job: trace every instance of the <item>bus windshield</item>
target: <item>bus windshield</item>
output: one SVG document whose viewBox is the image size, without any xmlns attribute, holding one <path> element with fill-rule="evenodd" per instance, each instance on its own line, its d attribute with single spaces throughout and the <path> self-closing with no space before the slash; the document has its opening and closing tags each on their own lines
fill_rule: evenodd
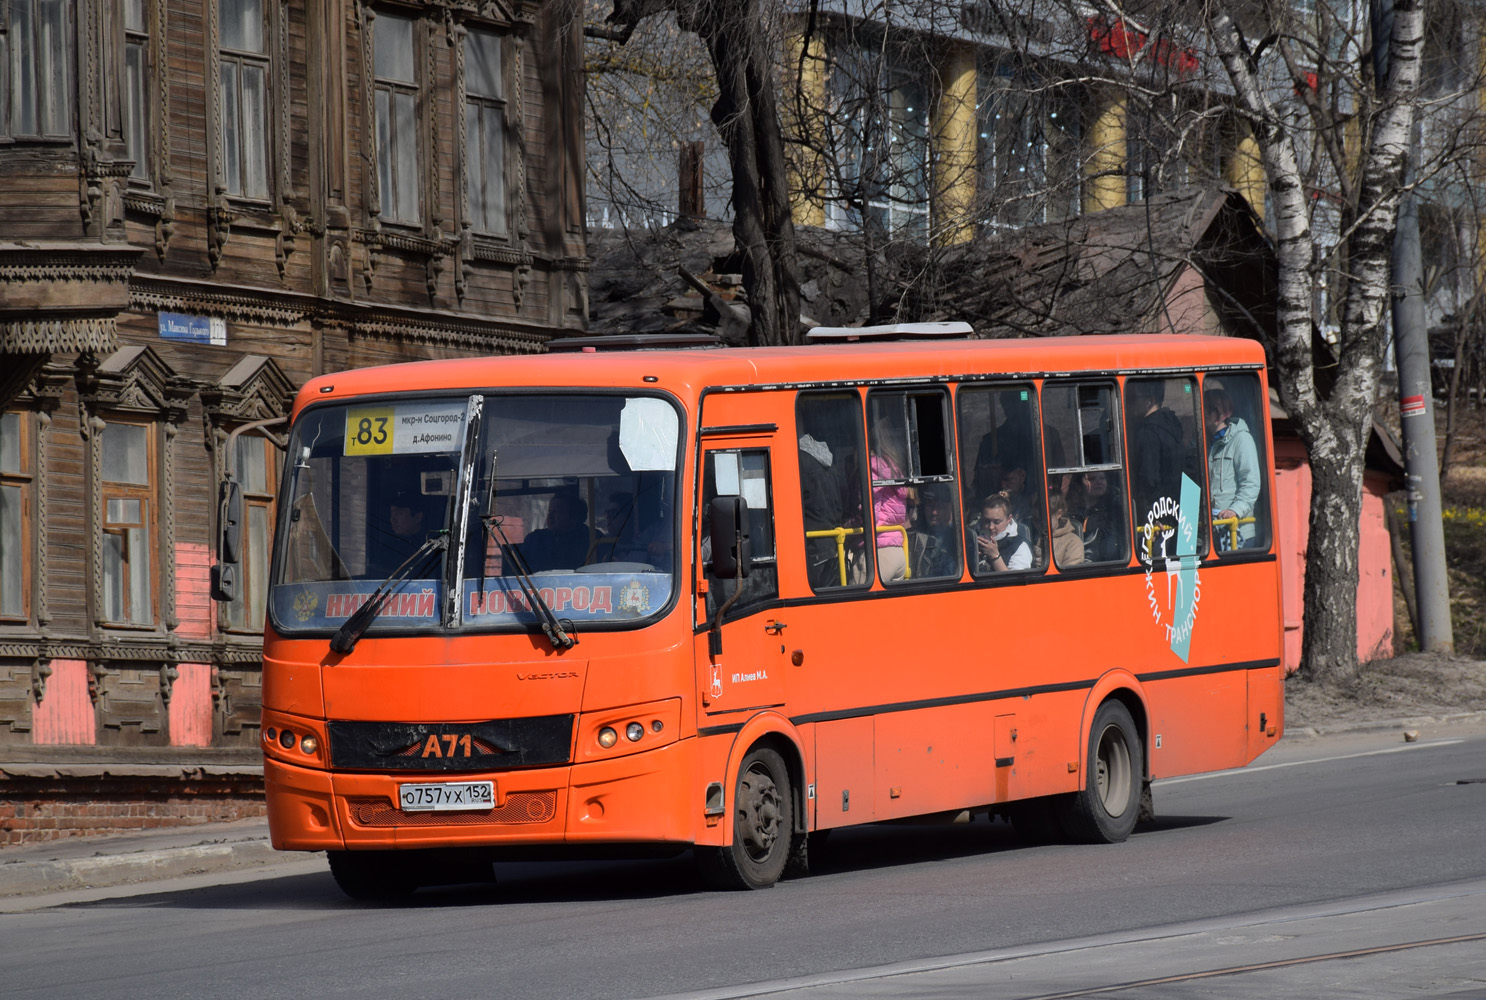
<svg viewBox="0 0 1486 1000">
<path fill-rule="evenodd" d="M 665 609 L 674 591 L 676 552 L 675 486 L 680 424 L 675 405 L 659 397 L 562 393 L 391 399 L 314 407 L 301 414 L 293 430 L 270 605 L 281 634 L 336 629 L 391 577 L 396 577 L 368 634 L 445 629 L 528 628 L 539 621 L 533 595 L 576 628 L 636 623 Z M 522 570 L 534 587 L 521 586 Z"/>
</svg>

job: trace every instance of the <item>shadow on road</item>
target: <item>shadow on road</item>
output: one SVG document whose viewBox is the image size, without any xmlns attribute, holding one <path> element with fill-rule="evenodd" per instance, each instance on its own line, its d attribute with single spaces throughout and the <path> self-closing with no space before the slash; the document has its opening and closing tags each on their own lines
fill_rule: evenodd
<svg viewBox="0 0 1486 1000">
<path fill-rule="evenodd" d="M 130 897 L 71 904 L 78 907 L 131 909 L 135 908 L 317 910 L 342 911 L 626 901 L 695 895 L 708 893 L 696 873 L 690 851 L 675 857 L 657 860 L 495 862 L 496 883 L 422 888 L 405 900 L 378 903 L 353 901 L 342 894 L 328 870 L 208 887 L 144 893 Z M 848 877 L 856 873 L 1015 852 L 1099 850 L 1095 847 L 1028 845 L 1007 822 L 979 820 L 961 825 L 873 825 L 836 830 L 812 845 L 810 878 Z M 1225 816 L 1162 816 L 1137 828 L 1137 839 L 1162 832 L 1201 827 L 1227 821 Z"/>
</svg>

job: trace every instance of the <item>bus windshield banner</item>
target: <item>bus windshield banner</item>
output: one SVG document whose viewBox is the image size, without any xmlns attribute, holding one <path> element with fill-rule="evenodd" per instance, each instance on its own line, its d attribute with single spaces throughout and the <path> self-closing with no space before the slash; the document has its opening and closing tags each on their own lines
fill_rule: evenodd
<svg viewBox="0 0 1486 1000">
<path fill-rule="evenodd" d="M 657 572 L 601 573 L 543 573 L 533 580 L 542 599 L 555 614 L 576 623 L 642 619 L 663 608 L 670 601 L 672 582 L 669 574 Z M 301 583 L 274 587 L 274 609 L 278 618 L 310 629 L 338 627 L 376 593 L 378 580 Z M 462 611 L 465 625 L 481 627 L 531 623 L 538 621 L 528 598 L 515 576 L 464 581 Z M 373 627 L 431 627 L 440 623 L 442 580 L 407 580 L 389 593 Z"/>
<path fill-rule="evenodd" d="M 669 574 L 660 572 L 606 573 L 573 572 L 537 574 L 532 580 L 541 598 L 557 617 L 569 619 L 576 623 L 644 618 L 662 608 L 670 601 L 672 581 Z M 489 577 L 483 580 L 467 580 L 464 585 L 463 618 L 467 625 L 483 626 L 537 621 L 530 602 L 516 577 Z"/>
</svg>

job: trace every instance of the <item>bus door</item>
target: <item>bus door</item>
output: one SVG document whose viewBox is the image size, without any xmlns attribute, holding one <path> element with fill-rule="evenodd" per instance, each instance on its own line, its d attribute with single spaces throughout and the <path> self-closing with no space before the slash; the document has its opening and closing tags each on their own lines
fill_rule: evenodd
<svg viewBox="0 0 1486 1000">
<path fill-rule="evenodd" d="M 701 490 L 696 510 L 698 577 L 706 591 L 696 599 L 698 685 L 704 712 L 711 717 L 782 705 L 785 699 L 786 623 L 777 610 L 778 593 L 771 452 L 774 445 L 773 427 L 754 435 L 703 439 Z M 745 504 L 749 557 L 744 577 L 721 577 L 712 572 L 710 506 L 714 497 L 738 496 Z"/>
</svg>

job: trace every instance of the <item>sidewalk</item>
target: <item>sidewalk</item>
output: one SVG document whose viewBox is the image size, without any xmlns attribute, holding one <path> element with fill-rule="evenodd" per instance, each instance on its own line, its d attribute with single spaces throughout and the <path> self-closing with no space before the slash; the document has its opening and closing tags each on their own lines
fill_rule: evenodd
<svg viewBox="0 0 1486 1000">
<path fill-rule="evenodd" d="M 0 849 L 0 898 L 115 886 L 250 868 L 310 855 L 278 853 L 269 845 L 267 820 L 261 818 L 222 823 L 211 823 L 99 838 L 79 837 Z"/>
</svg>

